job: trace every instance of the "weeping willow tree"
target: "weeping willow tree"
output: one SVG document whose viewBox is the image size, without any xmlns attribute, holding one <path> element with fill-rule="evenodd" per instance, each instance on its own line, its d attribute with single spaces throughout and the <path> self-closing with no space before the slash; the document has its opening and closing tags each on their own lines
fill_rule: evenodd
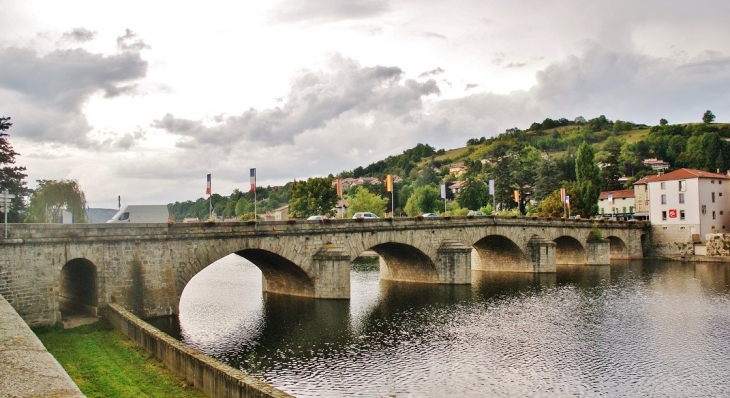
<svg viewBox="0 0 730 398">
<path fill-rule="evenodd" d="M 83 223 L 87 222 L 86 215 L 86 209 L 87 205 L 84 192 L 81 189 L 77 181 L 71 180 L 37 180 L 38 186 L 30 196 L 30 203 L 26 222 L 37 223 L 56 223 L 60 222 L 61 212 L 64 210 L 71 212 L 75 223 Z"/>
</svg>

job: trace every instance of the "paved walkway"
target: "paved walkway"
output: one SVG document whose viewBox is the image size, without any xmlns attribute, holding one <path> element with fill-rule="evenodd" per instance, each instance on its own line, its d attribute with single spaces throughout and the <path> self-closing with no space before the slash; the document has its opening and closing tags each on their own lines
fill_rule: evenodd
<svg viewBox="0 0 730 398">
<path fill-rule="evenodd" d="M 0 295 L 0 397 L 24 398 L 29 397 L 85 397 L 65 371 L 55 359 L 46 349 L 23 320 L 4 298 Z"/>
</svg>

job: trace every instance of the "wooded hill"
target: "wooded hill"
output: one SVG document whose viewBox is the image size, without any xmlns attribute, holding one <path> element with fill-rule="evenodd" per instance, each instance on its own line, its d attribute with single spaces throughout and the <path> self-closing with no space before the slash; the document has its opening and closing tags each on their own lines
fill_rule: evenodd
<svg viewBox="0 0 730 398">
<path fill-rule="evenodd" d="M 602 115 L 589 120 L 579 117 L 569 120 L 565 118 L 548 119 L 533 123 L 527 129 L 511 128 L 493 138 L 470 138 L 464 147 L 449 150 L 437 149 L 427 144 L 421 144 L 372 164 L 329 176 L 332 182 L 336 178 L 378 177 L 382 181 L 387 174 L 400 176 L 403 180 L 395 184 L 395 214 L 412 215 L 424 212 L 444 212 L 444 203 L 440 199 L 438 185 L 462 181 L 458 198 L 448 201 L 447 210 L 455 215 L 478 209 L 491 212 L 493 204 L 502 212 L 559 216 L 563 213 L 559 190 L 565 187 L 571 198 L 571 206 L 578 214 L 591 215 L 597 200 L 585 195 L 585 181 L 579 182 L 576 177 L 576 155 L 581 144 L 586 143 L 583 158 L 591 165 L 581 165 L 580 169 L 600 168 L 592 189 L 597 192 L 631 187 L 635 180 L 654 171 L 642 161 L 652 158 L 664 160 L 671 165 L 669 170 L 683 167 L 724 172 L 730 169 L 730 124 L 712 123 L 714 117 L 709 110 L 703 117 L 704 123 L 670 125 L 662 118 L 655 127 L 618 120 L 612 121 Z M 213 194 L 215 213 L 224 218 L 236 217 L 245 219 L 253 215 L 253 194 L 236 190 L 228 197 Z M 257 188 L 259 214 L 289 203 L 298 183 L 293 182 L 281 187 Z M 173 203 L 170 207 L 176 218 L 191 217 L 208 218 L 208 200 L 201 198 L 194 202 Z M 383 184 L 365 184 L 361 186 L 374 195 L 391 199 Z M 466 171 L 459 175 L 450 173 L 449 166 L 460 163 L 464 165 Z M 306 211 L 317 207 L 305 206 L 291 215 L 298 217 L 309 215 Z M 495 196 L 488 195 L 487 180 L 495 180 Z M 344 196 L 354 197 L 359 187 L 353 187 Z M 449 191 L 448 199 L 454 199 Z M 519 196 L 515 201 L 515 190 Z"/>
</svg>

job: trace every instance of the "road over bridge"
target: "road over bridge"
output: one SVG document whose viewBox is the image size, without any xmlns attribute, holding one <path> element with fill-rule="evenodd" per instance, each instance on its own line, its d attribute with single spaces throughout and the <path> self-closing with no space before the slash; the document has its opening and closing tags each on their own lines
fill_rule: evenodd
<svg viewBox="0 0 730 398">
<path fill-rule="evenodd" d="M 348 299 L 350 294 L 350 267 L 352 260 L 370 249 L 380 255 L 381 279 L 423 283 L 470 284 L 472 270 L 524 272 L 556 272 L 556 264 L 607 265 L 611 259 L 643 258 L 642 243 L 648 230 L 646 223 L 603 222 L 499 217 L 417 218 L 309 221 L 197 223 L 183 224 L 10 224 L 8 239 L 0 240 L 0 293 L 31 326 L 59 322 L 61 308 L 80 308 L 93 312 L 109 303 L 116 302 L 144 317 L 177 313 L 179 298 L 190 279 L 207 266 L 231 253 L 242 256 L 262 270 L 264 292 L 318 298 Z M 598 228 L 600 237 L 591 232 Z"/>
</svg>

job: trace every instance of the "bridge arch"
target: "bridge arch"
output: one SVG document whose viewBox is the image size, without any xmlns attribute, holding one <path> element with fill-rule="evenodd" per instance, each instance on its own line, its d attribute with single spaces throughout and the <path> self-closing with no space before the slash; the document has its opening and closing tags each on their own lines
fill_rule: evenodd
<svg viewBox="0 0 730 398">
<path fill-rule="evenodd" d="M 523 251 L 514 241 L 502 235 L 489 235 L 479 240 L 472 245 L 473 249 L 472 258 L 472 269 L 481 270 L 522 271 L 526 268 L 527 260 Z"/>
<path fill-rule="evenodd" d="M 628 248 L 624 241 L 618 237 L 614 236 L 609 236 L 608 238 L 610 245 L 610 259 L 625 259 L 629 258 Z"/>
<path fill-rule="evenodd" d="M 556 264 L 584 264 L 586 260 L 586 255 L 585 248 L 579 240 L 570 236 L 560 236 L 553 241 L 556 243 Z"/>
<path fill-rule="evenodd" d="M 388 242 L 375 245 L 369 249 L 380 255 L 380 278 L 389 280 L 419 282 L 438 281 L 438 274 L 434 263 L 431 258 L 420 250 L 410 245 L 394 242 Z"/>
<path fill-rule="evenodd" d="M 59 280 L 60 282 L 58 298 L 59 304 L 59 309 L 63 312 L 83 313 L 96 316 L 98 313 L 98 292 L 99 292 L 97 267 L 89 260 L 82 258 L 76 258 L 69 261 L 62 267 Z"/>
<path fill-rule="evenodd" d="M 261 270 L 264 280 L 263 290 L 268 293 L 283 294 L 298 296 L 313 297 L 315 292 L 313 280 L 301 267 L 290 260 L 278 254 L 266 250 L 250 248 L 234 252 L 252 263 Z"/>
</svg>

